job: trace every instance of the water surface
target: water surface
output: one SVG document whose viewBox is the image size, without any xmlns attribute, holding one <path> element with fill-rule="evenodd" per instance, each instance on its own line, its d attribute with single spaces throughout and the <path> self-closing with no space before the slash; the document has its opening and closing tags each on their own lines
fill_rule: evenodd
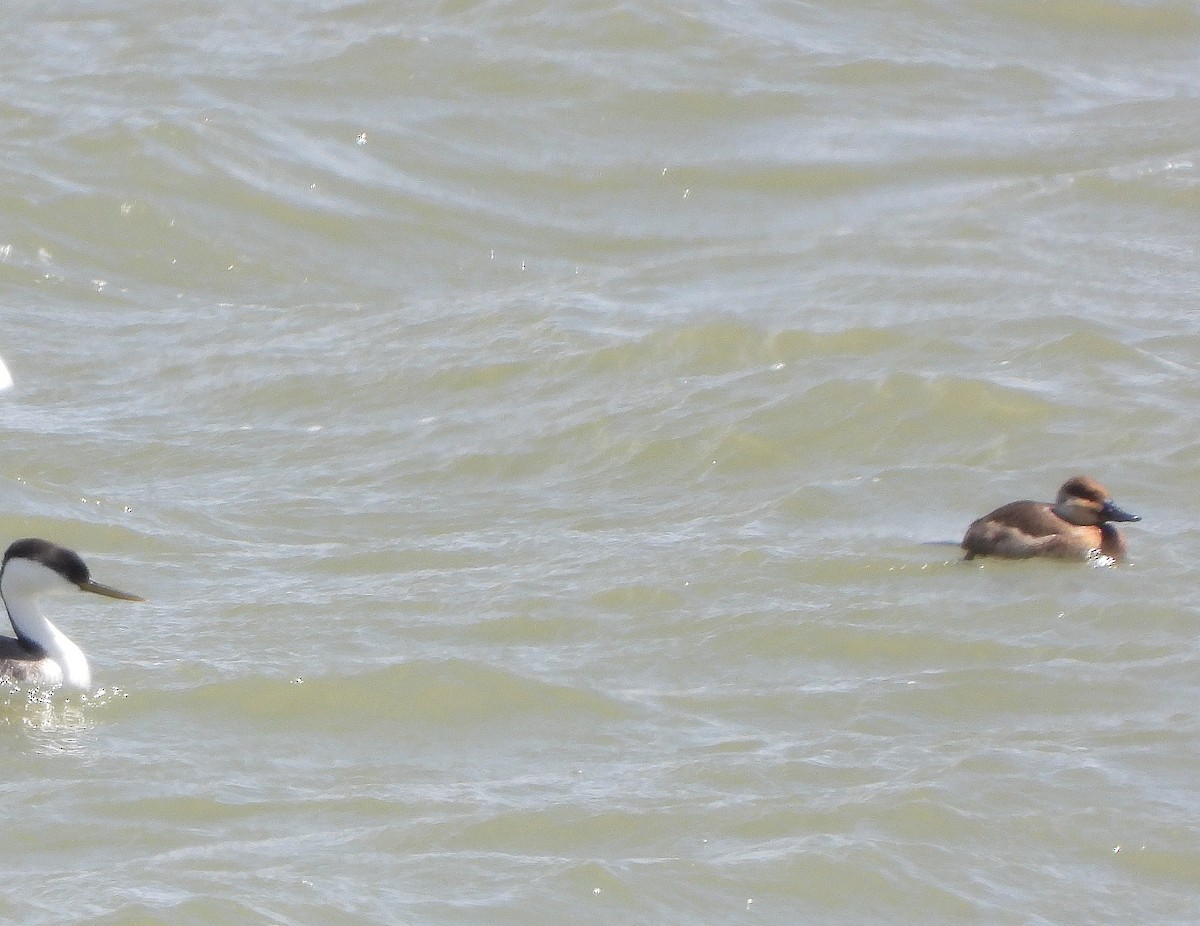
<svg viewBox="0 0 1200 926">
<path fill-rule="evenodd" d="M 46 536 L 81 551 L 99 580 L 145 595 L 150 603 L 55 601 L 53 618 L 90 654 L 98 691 L 65 699 L 9 691 L 0 702 L 7 803 L 0 915 L 27 924 L 545 924 L 1194 923 L 1197 919 L 1195 562 L 1200 334 L 1195 238 L 1199 11 L 1193 3 L 914 3 L 636 2 L 606 7 L 522 3 L 231 2 L 48 5 L 3 14 L 0 278 L 7 307 L 0 348 L 16 385 L 0 396 L 2 536 Z M 1133 561 L 1122 569 L 960 561 L 953 545 L 972 518 L 1015 498 L 1047 498 L 1076 471 L 1094 474 L 1143 522 L 1126 527 Z"/>
</svg>

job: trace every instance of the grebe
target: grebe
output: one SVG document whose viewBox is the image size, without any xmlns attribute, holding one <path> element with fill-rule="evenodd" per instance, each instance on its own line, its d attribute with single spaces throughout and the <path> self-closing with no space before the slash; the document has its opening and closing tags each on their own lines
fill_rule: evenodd
<svg viewBox="0 0 1200 926">
<path fill-rule="evenodd" d="M 968 561 L 979 555 L 1018 559 L 1040 557 L 1080 560 L 1094 560 L 1106 556 L 1113 562 L 1124 561 L 1127 547 L 1119 531 L 1110 522 L 1136 522 L 1141 518 L 1126 512 L 1114 505 L 1107 490 L 1095 480 L 1085 476 L 1075 476 L 1063 483 L 1053 504 L 1025 500 L 1004 505 L 972 523 L 967 530 L 962 545 Z"/>
<path fill-rule="evenodd" d="M 0 636 L 0 679 L 45 688 L 64 686 L 86 691 L 91 685 L 91 674 L 85 654 L 43 615 L 39 606 L 39 598 L 46 593 L 77 589 L 120 600 L 141 601 L 145 599 L 93 581 L 87 566 L 75 552 L 45 540 L 28 538 L 13 542 L 5 552 L 0 570 L 0 595 L 17 638 Z"/>
</svg>

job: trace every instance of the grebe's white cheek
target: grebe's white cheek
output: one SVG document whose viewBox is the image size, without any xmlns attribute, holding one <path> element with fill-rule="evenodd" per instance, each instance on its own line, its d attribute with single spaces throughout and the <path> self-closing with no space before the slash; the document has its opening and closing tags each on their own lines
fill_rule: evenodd
<svg viewBox="0 0 1200 926">
<path fill-rule="evenodd" d="M 76 587 L 56 571 L 36 561 L 20 558 L 12 558 L 5 564 L 0 572 L 0 591 L 10 598 L 17 597 L 33 597 L 50 592 L 71 590 Z"/>
</svg>

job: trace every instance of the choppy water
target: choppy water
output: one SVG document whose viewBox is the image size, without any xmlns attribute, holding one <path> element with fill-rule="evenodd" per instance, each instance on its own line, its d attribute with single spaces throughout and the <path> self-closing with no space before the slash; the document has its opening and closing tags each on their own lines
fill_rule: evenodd
<svg viewBox="0 0 1200 926">
<path fill-rule="evenodd" d="M 1200 9 L 1192 2 L 820 3 L 421 3 L 218 1 L 22 5 L 0 14 L 2 353 L 16 382 L 1 398 L 0 536 L 44 535 L 80 550 L 99 579 L 147 596 L 149 604 L 64 600 L 53 616 L 89 652 L 99 692 L 69 699 L 8 694 L 0 704 L 4 800 L 0 919 L 27 924 L 498 924 L 1195 923 L 1200 916 L 1197 609 L 1200 327 L 1197 246 Z M 1046 496 L 1078 470 L 1100 477 L 1144 521 L 1128 528 L 1133 563 L 1120 569 L 961 562 L 949 545 L 975 516 L 1013 498 Z"/>
</svg>

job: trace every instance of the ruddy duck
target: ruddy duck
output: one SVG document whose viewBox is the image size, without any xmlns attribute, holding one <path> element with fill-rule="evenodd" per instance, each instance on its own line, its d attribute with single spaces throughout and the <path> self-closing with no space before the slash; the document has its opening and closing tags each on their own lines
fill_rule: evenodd
<svg viewBox="0 0 1200 926">
<path fill-rule="evenodd" d="M 1053 504 L 1024 500 L 1004 505 L 972 523 L 961 542 L 968 561 L 977 556 L 993 556 L 1016 559 L 1044 557 L 1087 561 L 1104 555 L 1114 562 L 1124 561 L 1127 547 L 1119 531 L 1110 522 L 1136 522 L 1141 518 L 1126 512 L 1114 505 L 1107 490 L 1095 480 L 1085 476 L 1075 476 L 1063 483 Z"/>
</svg>

